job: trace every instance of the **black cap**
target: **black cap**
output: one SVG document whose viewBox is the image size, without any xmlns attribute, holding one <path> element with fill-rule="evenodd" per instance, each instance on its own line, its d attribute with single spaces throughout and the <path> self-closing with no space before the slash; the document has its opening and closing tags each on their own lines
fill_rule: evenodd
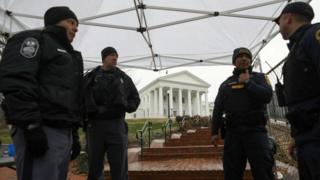
<svg viewBox="0 0 320 180">
<path fill-rule="evenodd" d="M 282 11 L 280 15 L 276 18 L 277 19 L 272 20 L 278 24 L 279 24 L 279 20 L 282 15 L 287 13 L 291 13 L 300 15 L 306 18 L 311 22 L 311 21 L 314 17 L 314 12 L 312 8 L 308 3 L 302 2 L 293 2 L 295 3 L 290 3 L 286 5 L 284 9 Z"/>
<path fill-rule="evenodd" d="M 54 25 L 63 20 L 71 18 L 75 19 L 77 22 L 78 23 L 79 23 L 77 18 L 73 11 L 71 11 L 68 7 L 64 6 L 55 6 L 57 7 L 52 7 L 50 8 L 45 12 L 44 19 L 45 26 Z"/>
<path fill-rule="evenodd" d="M 232 63 L 234 64 L 237 57 L 242 54 L 247 54 L 250 58 L 252 61 L 252 54 L 249 49 L 248 49 L 244 47 L 242 47 L 238 48 L 234 49 L 234 50 L 232 58 Z"/>
<path fill-rule="evenodd" d="M 106 57 L 112 53 L 116 53 L 118 56 L 118 54 L 115 48 L 111 47 L 108 47 L 104 48 L 101 52 L 102 61 L 105 57 Z"/>
</svg>

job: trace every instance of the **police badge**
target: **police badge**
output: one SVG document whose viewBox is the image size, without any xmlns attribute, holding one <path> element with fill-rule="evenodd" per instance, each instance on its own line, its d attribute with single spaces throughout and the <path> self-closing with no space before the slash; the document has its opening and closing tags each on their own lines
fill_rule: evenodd
<svg viewBox="0 0 320 180">
<path fill-rule="evenodd" d="M 29 37 L 25 39 L 21 46 L 20 50 L 20 54 L 23 56 L 27 58 L 31 58 L 35 57 L 39 48 L 39 44 L 38 40 L 32 37 Z"/>
</svg>

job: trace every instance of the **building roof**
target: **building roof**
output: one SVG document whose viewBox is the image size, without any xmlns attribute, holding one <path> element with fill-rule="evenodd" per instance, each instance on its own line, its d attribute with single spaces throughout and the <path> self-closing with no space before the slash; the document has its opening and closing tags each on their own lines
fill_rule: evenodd
<svg viewBox="0 0 320 180">
<path fill-rule="evenodd" d="M 143 92 L 150 87 L 158 83 L 162 82 L 166 82 L 175 84 L 186 85 L 193 85 L 199 87 L 209 88 L 211 85 L 205 81 L 198 77 L 186 70 L 163 76 L 156 79 L 148 84 L 140 90 L 139 89 L 139 93 Z"/>
</svg>

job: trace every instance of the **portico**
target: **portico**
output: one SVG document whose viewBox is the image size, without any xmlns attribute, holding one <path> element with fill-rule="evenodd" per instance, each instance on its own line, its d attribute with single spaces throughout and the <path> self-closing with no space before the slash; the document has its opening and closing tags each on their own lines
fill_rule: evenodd
<svg viewBox="0 0 320 180">
<path fill-rule="evenodd" d="M 155 80 L 140 90 L 139 92 L 141 100 L 141 104 L 136 112 L 136 117 L 167 117 L 168 115 L 173 116 L 181 116 L 185 115 L 194 116 L 194 115 L 207 116 L 209 115 L 208 96 L 208 88 L 211 86 L 206 82 L 187 71 L 184 71 L 172 74 L 161 77 Z"/>
</svg>

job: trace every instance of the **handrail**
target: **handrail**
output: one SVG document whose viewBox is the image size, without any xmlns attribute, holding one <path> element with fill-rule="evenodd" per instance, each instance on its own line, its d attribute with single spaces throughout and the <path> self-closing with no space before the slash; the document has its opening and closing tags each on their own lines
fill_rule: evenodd
<svg viewBox="0 0 320 180">
<path fill-rule="evenodd" d="M 136 131 L 136 137 L 138 142 L 140 142 L 140 147 L 141 149 L 140 158 L 144 157 L 143 156 L 143 149 L 144 141 L 143 137 L 146 131 L 148 132 L 148 145 L 150 149 L 151 141 L 151 136 L 152 122 L 151 122 L 147 120 L 146 120 L 142 128 L 141 129 Z"/>
<path fill-rule="evenodd" d="M 167 136 L 167 135 L 166 131 L 169 125 L 169 138 L 171 135 L 171 129 L 172 125 L 172 121 L 170 118 L 164 123 L 166 124 L 162 125 L 162 130 L 164 133 L 164 138 L 166 142 Z"/>
</svg>

